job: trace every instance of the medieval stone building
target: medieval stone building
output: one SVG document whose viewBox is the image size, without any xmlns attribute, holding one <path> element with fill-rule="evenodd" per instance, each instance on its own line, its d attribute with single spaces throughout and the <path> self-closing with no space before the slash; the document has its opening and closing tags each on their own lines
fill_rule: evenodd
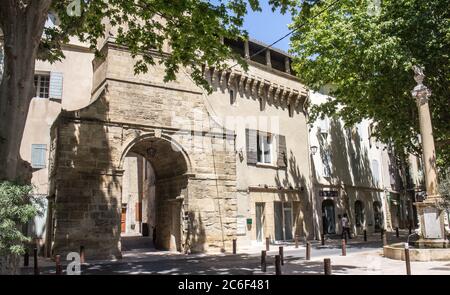
<svg viewBox="0 0 450 295">
<path fill-rule="evenodd" d="M 192 82 L 186 70 L 180 73 L 175 82 L 163 83 L 163 67 L 154 66 L 147 74 L 135 76 L 133 71 L 134 61 L 127 50 L 108 40 L 102 46 L 103 57 L 93 60 L 93 88 L 90 104 L 75 111 L 62 111 L 52 126 L 51 135 L 49 172 L 50 182 L 47 244 L 52 246 L 52 253 L 65 253 L 78 250 L 82 244 L 88 256 L 105 257 L 120 257 L 121 217 L 123 210 L 123 188 L 126 163 L 133 156 L 141 166 L 142 174 L 152 174 L 152 178 L 132 177 L 141 180 L 154 178 L 154 205 L 141 208 L 145 198 L 151 197 L 152 193 L 144 193 L 144 185 L 139 185 L 137 200 L 125 207 L 133 209 L 139 231 L 143 229 L 143 211 L 148 218 L 146 225 L 156 229 L 156 243 L 157 248 L 184 251 L 228 251 L 234 237 L 244 242 L 261 242 L 267 236 L 273 241 L 291 240 L 295 234 L 312 235 L 311 224 L 305 217 L 306 212 L 310 212 L 308 150 L 305 111 L 307 91 L 290 72 L 289 57 L 281 51 L 269 50 L 249 61 L 250 69 L 246 73 L 238 67 L 225 71 L 205 68 L 205 76 L 215 90 L 210 96 Z M 241 47 L 243 55 L 249 56 L 264 46 L 256 42 L 233 44 Z"/>
</svg>

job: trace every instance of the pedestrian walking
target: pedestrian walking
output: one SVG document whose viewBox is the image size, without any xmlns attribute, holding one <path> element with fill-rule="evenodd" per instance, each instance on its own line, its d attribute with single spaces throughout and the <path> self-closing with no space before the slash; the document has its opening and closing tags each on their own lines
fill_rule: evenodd
<svg viewBox="0 0 450 295">
<path fill-rule="evenodd" d="M 343 240 L 345 237 L 346 234 L 350 240 L 351 239 L 352 239 L 350 231 L 350 227 L 348 215 L 345 213 L 341 219 L 342 232 L 341 237 Z"/>
</svg>

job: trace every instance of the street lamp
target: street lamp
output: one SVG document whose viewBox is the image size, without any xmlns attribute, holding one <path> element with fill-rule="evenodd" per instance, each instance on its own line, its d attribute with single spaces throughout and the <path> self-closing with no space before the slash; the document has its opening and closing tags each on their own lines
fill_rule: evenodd
<svg viewBox="0 0 450 295">
<path fill-rule="evenodd" d="M 431 118 L 428 102 L 432 92 L 422 83 L 425 77 L 424 72 L 424 68 L 417 66 L 412 66 L 415 74 L 414 78 L 417 84 L 411 93 L 415 99 L 417 104 L 419 114 L 420 128 L 423 152 L 423 159 L 425 171 L 425 178 L 427 198 L 425 201 L 415 203 L 418 210 L 421 232 L 421 240 L 418 242 L 425 246 L 429 246 L 437 243 L 441 243 L 445 238 L 444 217 L 442 213 L 438 208 L 440 199 L 437 189 L 438 182 L 437 177 L 436 160 L 435 149 Z"/>
</svg>

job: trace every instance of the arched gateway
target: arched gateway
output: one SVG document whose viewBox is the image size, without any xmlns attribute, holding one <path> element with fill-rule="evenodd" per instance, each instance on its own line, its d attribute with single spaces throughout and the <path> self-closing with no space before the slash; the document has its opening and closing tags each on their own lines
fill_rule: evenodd
<svg viewBox="0 0 450 295">
<path fill-rule="evenodd" d="M 145 75 L 133 76 L 133 58 L 108 42 L 103 50 L 104 56 L 94 61 L 94 95 L 90 105 L 78 111 L 63 111 L 53 125 L 51 132 L 52 141 L 50 155 L 50 211 L 48 225 L 47 245 L 51 245 L 52 253 L 64 255 L 68 252 L 77 251 L 84 245 L 87 257 L 121 257 L 120 236 L 121 232 L 123 161 L 127 154 L 132 153 L 144 157 L 154 169 L 155 177 L 157 248 L 197 251 L 229 249 L 236 234 L 236 167 L 235 134 L 215 124 L 206 108 L 204 94 L 183 74 L 175 82 L 163 84 L 158 70 Z"/>
</svg>

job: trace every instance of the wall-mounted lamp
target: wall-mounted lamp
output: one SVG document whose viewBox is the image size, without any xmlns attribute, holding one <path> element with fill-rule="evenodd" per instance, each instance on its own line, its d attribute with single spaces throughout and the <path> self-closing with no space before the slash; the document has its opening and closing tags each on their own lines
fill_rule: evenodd
<svg viewBox="0 0 450 295">
<path fill-rule="evenodd" d="M 147 150 L 147 152 L 146 150 L 147 154 L 150 158 L 154 158 L 156 155 L 157 151 L 151 144 L 150 146 Z"/>
<path fill-rule="evenodd" d="M 311 148 L 311 154 L 314 155 L 317 153 L 318 149 L 318 147 L 316 146 L 311 146 L 310 150 Z"/>
<path fill-rule="evenodd" d="M 239 157 L 240 162 L 243 162 L 244 158 L 244 155 L 242 147 L 238 152 L 237 150 L 237 153 Z"/>
</svg>

